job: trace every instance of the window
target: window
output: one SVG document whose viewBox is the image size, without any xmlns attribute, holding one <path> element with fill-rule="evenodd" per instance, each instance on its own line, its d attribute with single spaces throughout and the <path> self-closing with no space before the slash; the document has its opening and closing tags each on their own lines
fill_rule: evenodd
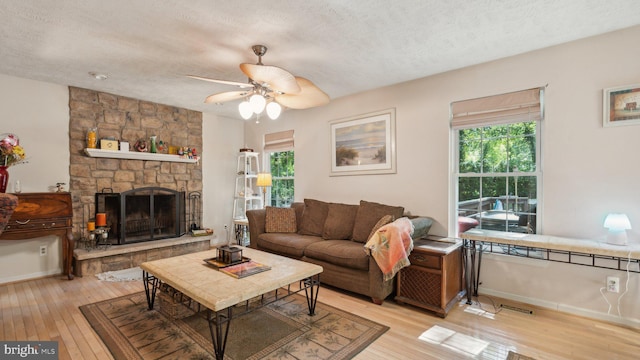
<svg viewBox="0 0 640 360">
<path fill-rule="evenodd" d="M 540 161 L 540 148 L 541 120 L 543 115 L 542 98 L 542 89 L 532 89 L 526 91 L 479 99 L 469 100 L 452 104 L 452 123 L 456 144 L 456 159 L 454 172 L 456 184 L 456 204 L 455 215 L 460 222 L 469 223 L 469 218 L 478 221 L 477 228 L 509 232 L 538 233 L 538 227 L 540 183 L 541 170 Z"/>
<path fill-rule="evenodd" d="M 293 149 L 288 151 L 274 152 L 270 153 L 270 168 L 272 176 L 272 185 L 270 193 L 270 198 L 268 201 L 268 205 L 278 207 L 288 207 L 294 201 L 294 153 Z"/>
<path fill-rule="evenodd" d="M 269 193 L 267 197 L 265 205 L 277 207 L 288 207 L 294 200 L 294 134 L 293 130 L 289 130 L 265 135 L 264 139 L 265 145 L 264 144 L 265 155 L 269 160 L 266 166 L 266 170 L 271 172 L 272 178 L 272 185 Z"/>
</svg>

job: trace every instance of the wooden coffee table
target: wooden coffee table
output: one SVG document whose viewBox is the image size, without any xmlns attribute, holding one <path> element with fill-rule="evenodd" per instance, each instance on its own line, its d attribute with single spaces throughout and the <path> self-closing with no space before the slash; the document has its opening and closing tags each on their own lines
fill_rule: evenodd
<svg viewBox="0 0 640 360">
<path fill-rule="evenodd" d="M 305 291 L 310 316 L 314 315 L 320 283 L 319 274 L 324 270 L 320 266 L 249 248 L 242 247 L 243 256 L 262 264 L 270 266 L 270 270 L 239 279 L 220 272 L 203 261 L 217 256 L 217 250 L 211 250 L 142 263 L 143 279 L 149 310 L 153 309 L 157 289 L 170 287 L 172 292 L 176 292 L 185 297 L 205 307 L 213 344 L 217 359 L 223 359 L 230 322 L 234 318 L 298 292 Z M 290 284 L 300 283 L 299 288 L 292 290 Z M 245 306 L 235 306 L 243 302 Z"/>
</svg>

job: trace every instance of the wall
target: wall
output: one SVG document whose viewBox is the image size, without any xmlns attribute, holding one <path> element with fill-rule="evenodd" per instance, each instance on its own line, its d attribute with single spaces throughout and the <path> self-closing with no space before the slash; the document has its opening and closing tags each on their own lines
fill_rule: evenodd
<svg viewBox="0 0 640 360">
<path fill-rule="evenodd" d="M 203 162 L 203 192 L 207 195 L 203 205 L 203 224 L 214 229 L 217 236 L 216 243 L 224 243 L 233 237 L 232 214 L 238 150 L 243 147 L 244 139 L 244 120 L 217 117 L 213 114 L 203 113 L 203 152 L 206 156 Z M 226 223 L 227 231 L 223 228 Z"/>
<path fill-rule="evenodd" d="M 19 136 L 21 145 L 25 148 L 28 163 L 9 167 L 10 180 L 7 192 L 12 192 L 16 180 L 20 180 L 23 192 L 46 192 L 53 191 L 57 182 L 69 184 L 68 88 L 64 86 L 17 78 L 0 74 L 0 133 L 10 132 Z M 61 255 L 61 242 L 55 235 L 27 240 L 0 240 L 0 283 L 53 274 L 62 273 Z M 40 245 L 47 245 L 49 254 L 43 257 L 38 254 Z"/>
<path fill-rule="evenodd" d="M 452 207 L 450 198 L 452 141 L 449 125 L 449 104 L 453 101 L 548 85 L 545 97 L 546 114 L 542 136 L 543 188 L 540 219 L 543 233 L 560 236 L 604 240 L 603 220 L 608 212 L 627 212 L 634 228 L 629 233 L 630 241 L 640 242 L 640 192 L 635 184 L 640 176 L 637 158 L 640 126 L 602 128 L 602 89 L 640 82 L 640 69 L 637 65 L 640 48 L 627 46 L 640 36 L 640 26 L 628 29 L 425 78 L 333 100 L 329 105 L 306 111 L 285 111 L 280 120 L 246 124 L 245 136 L 249 147 L 261 148 L 263 134 L 288 129 L 295 129 L 296 199 L 317 198 L 329 201 L 356 203 L 361 199 L 405 206 L 410 213 L 431 216 L 437 221 L 431 232 L 442 235 L 453 234 Z M 599 291 L 608 275 L 620 276 L 624 285 L 626 278 L 625 272 L 499 256 L 485 256 L 482 268 L 480 291 L 588 316 L 640 326 L 640 276 L 631 273 L 628 292 L 620 298 L 620 318 L 616 307 L 619 295 L 606 295 L 615 307 L 610 311 Z M 387 108 L 396 108 L 397 174 L 330 177 L 329 121 Z"/>
</svg>

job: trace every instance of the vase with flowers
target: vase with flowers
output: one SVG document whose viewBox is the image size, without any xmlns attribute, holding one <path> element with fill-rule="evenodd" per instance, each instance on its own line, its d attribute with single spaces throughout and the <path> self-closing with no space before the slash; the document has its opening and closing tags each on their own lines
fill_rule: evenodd
<svg viewBox="0 0 640 360">
<path fill-rule="evenodd" d="M 0 134 L 0 193 L 5 193 L 9 179 L 8 167 L 25 162 L 25 153 L 23 148 L 19 144 L 19 138 L 14 134 L 8 133 Z"/>
</svg>

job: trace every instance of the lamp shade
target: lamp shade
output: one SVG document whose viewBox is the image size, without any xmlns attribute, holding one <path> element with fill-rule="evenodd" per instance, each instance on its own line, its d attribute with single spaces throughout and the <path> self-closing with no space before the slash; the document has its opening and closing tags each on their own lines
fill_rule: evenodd
<svg viewBox="0 0 640 360">
<path fill-rule="evenodd" d="M 270 173 L 259 173 L 257 177 L 257 179 L 256 186 L 261 187 L 267 187 L 272 186 L 272 177 Z"/>
<path fill-rule="evenodd" d="M 626 214 L 612 213 L 607 215 L 604 223 L 604 227 L 613 230 L 626 230 L 631 229 L 631 225 L 629 219 Z"/>
<path fill-rule="evenodd" d="M 604 223 L 604 227 L 609 229 L 607 237 L 607 243 L 614 245 L 621 245 L 623 246 L 627 244 L 627 237 L 626 230 L 631 229 L 630 222 L 626 214 L 612 213 L 607 216 Z"/>
</svg>

